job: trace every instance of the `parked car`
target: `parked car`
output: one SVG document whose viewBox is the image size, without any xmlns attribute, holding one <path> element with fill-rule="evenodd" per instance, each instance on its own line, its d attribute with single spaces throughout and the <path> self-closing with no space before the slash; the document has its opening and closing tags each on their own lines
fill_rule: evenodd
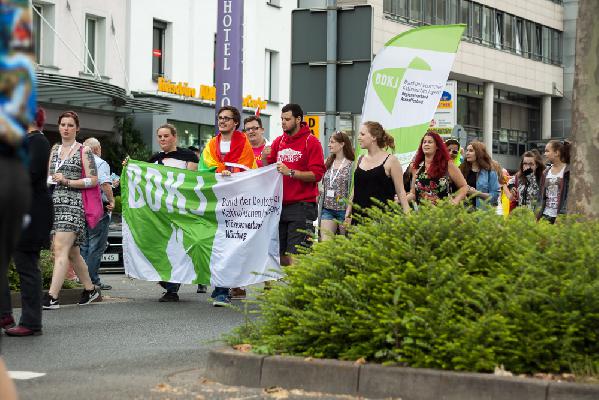
<svg viewBox="0 0 599 400">
<path fill-rule="evenodd" d="M 100 268 L 100 273 L 124 273 L 123 251 L 122 242 L 122 218 L 121 214 L 113 213 L 110 225 L 109 226 L 108 241 L 106 249 L 103 253 Z"/>
</svg>

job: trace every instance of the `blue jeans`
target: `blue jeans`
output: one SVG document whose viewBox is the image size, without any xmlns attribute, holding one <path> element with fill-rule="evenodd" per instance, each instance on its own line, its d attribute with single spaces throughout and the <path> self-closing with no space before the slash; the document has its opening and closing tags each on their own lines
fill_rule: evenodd
<svg viewBox="0 0 599 400">
<path fill-rule="evenodd" d="M 341 210 L 335 210 L 324 208 L 323 208 L 321 212 L 321 220 L 333 220 L 339 222 L 344 222 L 345 218 L 346 211 L 345 209 Z"/>
<path fill-rule="evenodd" d="M 94 285 L 100 285 L 100 279 L 98 273 L 100 266 L 102 256 L 107 246 L 107 242 L 110 220 L 110 215 L 106 213 L 101 219 L 96 226 L 92 229 L 88 226 L 86 227 L 87 231 L 87 239 L 80 247 L 81 255 L 86 262 L 91 280 Z"/>
</svg>

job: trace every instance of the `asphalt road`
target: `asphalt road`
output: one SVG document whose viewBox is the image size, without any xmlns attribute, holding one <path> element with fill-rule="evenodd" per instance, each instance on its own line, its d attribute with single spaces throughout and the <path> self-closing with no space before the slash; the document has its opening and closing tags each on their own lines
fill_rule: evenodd
<svg viewBox="0 0 599 400">
<path fill-rule="evenodd" d="M 348 399 L 352 397 L 276 389 L 267 390 L 225 386 L 203 379 L 209 349 L 221 345 L 219 337 L 244 321 L 243 313 L 235 309 L 213 307 L 209 301 L 209 294 L 197 294 L 193 285 L 182 285 L 179 303 L 158 303 L 162 289 L 154 283 L 131 280 L 121 275 L 103 275 L 102 280 L 114 286 L 114 290 L 104 292 L 105 301 L 87 306 L 62 306 L 59 310 L 43 311 L 43 336 L 16 338 L 3 336 L 2 341 L 2 354 L 10 372 L 24 371 L 46 374 L 37 378 L 15 380 L 21 399 L 63 400 L 76 398 L 99 399 L 268 399 L 276 398 L 303 399 L 309 398 Z"/>
</svg>

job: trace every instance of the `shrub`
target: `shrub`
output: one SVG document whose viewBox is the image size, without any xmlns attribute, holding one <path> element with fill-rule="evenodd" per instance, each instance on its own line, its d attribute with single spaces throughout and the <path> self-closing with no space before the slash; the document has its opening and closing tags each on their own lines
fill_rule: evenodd
<svg viewBox="0 0 599 400">
<path fill-rule="evenodd" d="M 517 209 L 508 219 L 495 215 L 494 211 L 467 212 L 464 208 L 443 204 L 436 207 L 423 207 L 419 212 L 404 216 L 396 205 L 387 210 L 373 209 L 364 223 L 352 229 L 349 237 L 337 236 L 334 240 L 316 244 L 311 251 L 296 258 L 294 266 L 287 268 L 285 282 L 264 293 L 258 300 L 258 317 L 242 326 L 227 338 L 230 343 L 251 343 L 255 352 L 356 360 L 363 357 L 369 361 L 454 370 L 489 371 L 502 363 L 508 370 L 519 373 L 564 371 L 580 363 L 599 365 L 599 253 L 596 249 L 599 235 L 599 223 L 566 218 L 553 225 L 543 222 L 537 223 L 531 211 Z"/>
<path fill-rule="evenodd" d="M 49 289 L 52 277 L 54 259 L 52 253 L 48 250 L 42 250 L 40 254 L 39 264 L 42 272 L 42 289 Z M 9 279 L 9 290 L 16 291 L 20 290 L 20 285 L 19 276 L 12 261 L 10 262 L 8 275 Z M 65 280 L 62 287 L 64 289 L 69 289 L 74 288 L 77 286 L 73 281 Z"/>
</svg>

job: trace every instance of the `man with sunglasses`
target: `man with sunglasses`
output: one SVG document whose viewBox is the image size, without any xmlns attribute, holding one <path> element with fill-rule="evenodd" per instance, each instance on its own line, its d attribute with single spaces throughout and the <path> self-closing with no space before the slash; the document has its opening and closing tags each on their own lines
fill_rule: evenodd
<svg viewBox="0 0 599 400">
<path fill-rule="evenodd" d="M 262 152 L 264 148 L 271 144 L 264 137 L 264 127 L 263 129 L 261 118 L 257 116 L 251 116 L 244 119 L 244 128 L 243 130 L 247 136 L 251 145 L 258 168 L 263 167 L 262 158 Z"/>
<path fill-rule="evenodd" d="M 460 145 L 458 140 L 452 138 L 445 140 L 445 143 L 448 149 L 450 156 L 451 159 L 457 167 L 459 167 L 463 161 L 461 151 Z"/>
</svg>

